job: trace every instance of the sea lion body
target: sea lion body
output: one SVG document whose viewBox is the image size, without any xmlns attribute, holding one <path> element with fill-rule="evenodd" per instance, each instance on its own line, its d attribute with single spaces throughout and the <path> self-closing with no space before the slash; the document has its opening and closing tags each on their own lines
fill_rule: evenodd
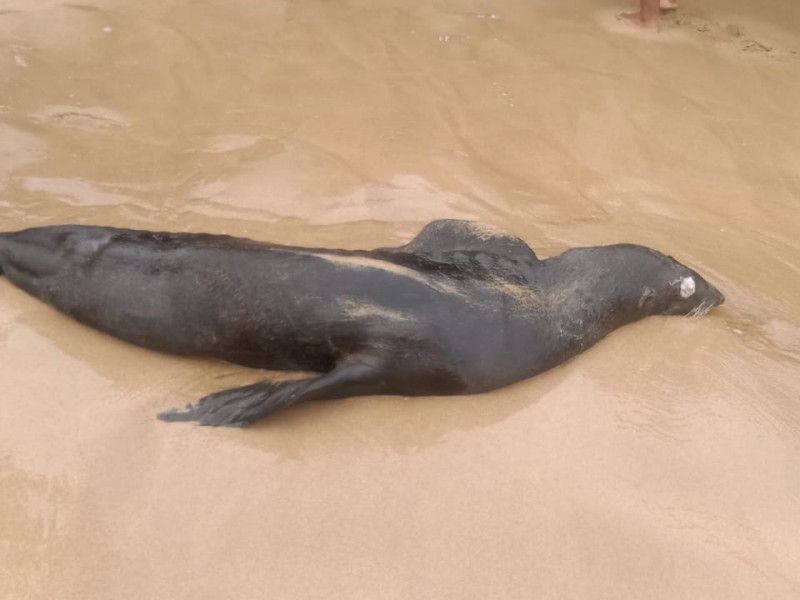
<svg viewBox="0 0 800 600">
<path fill-rule="evenodd" d="M 90 226 L 57 226 L 0 234 L 0 270 L 11 282 L 77 320 L 139 346 L 176 354 L 213 357 L 252 367 L 323 372 L 321 376 L 300 380 L 262 383 L 213 394 L 194 406 L 160 415 L 166 420 L 193 420 L 212 425 L 246 425 L 282 407 L 304 400 L 368 394 L 431 395 L 477 393 L 501 387 L 547 370 L 588 348 L 615 328 L 652 314 L 681 314 L 704 311 L 723 301 L 722 295 L 695 272 L 668 257 L 647 248 L 625 245 L 572 250 L 543 261 L 524 243 L 510 234 L 474 223 L 448 220 L 432 222 L 408 245 L 362 252 L 282 246 L 227 236 L 150 232 Z M 693 293 L 684 297 L 690 279 Z"/>
</svg>

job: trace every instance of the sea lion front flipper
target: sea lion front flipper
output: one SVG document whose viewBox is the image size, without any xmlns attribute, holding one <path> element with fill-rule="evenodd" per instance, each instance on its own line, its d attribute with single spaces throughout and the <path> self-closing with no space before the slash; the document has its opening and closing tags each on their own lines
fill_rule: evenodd
<svg viewBox="0 0 800 600">
<path fill-rule="evenodd" d="M 281 409 L 303 401 L 337 399 L 350 396 L 384 393 L 384 382 L 378 366 L 364 363 L 349 363 L 321 376 L 297 380 L 258 383 L 215 393 L 203 398 L 194 405 L 190 404 L 184 409 L 173 409 L 159 414 L 158 418 L 167 422 L 195 421 L 202 425 L 215 426 L 244 427 Z"/>
<path fill-rule="evenodd" d="M 537 262 L 538 258 L 527 243 L 505 230 L 486 224 L 463 220 L 446 219 L 434 221 L 425 226 L 416 237 L 404 246 L 386 250 L 397 252 L 426 255 L 435 257 L 454 252 L 473 252 L 480 251 L 513 259 L 526 263 Z"/>
</svg>

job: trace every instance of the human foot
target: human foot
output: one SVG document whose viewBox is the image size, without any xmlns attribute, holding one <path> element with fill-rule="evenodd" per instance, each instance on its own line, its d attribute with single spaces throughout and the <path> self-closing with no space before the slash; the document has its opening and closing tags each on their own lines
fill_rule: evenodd
<svg viewBox="0 0 800 600">
<path fill-rule="evenodd" d="M 624 12 L 617 15 L 618 20 L 626 24 L 631 25 L 646 31 L 657 32 L 658 30 L 658 24 L 657 19 L 644 19 L 640 11 L 634 12 Z"/>
<path fill-rule="evenodd" d="M 662 12 L 676 10 L 679 6 L 677 1 L 673 0 L 659 0 L 659 7 Z"/>
</svg>

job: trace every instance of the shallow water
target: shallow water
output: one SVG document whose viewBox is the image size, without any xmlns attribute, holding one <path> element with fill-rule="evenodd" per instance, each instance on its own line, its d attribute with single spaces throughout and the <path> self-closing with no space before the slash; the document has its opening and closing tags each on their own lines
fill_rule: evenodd
<svg viewBox="0 0 800 600">
<path fill-rule="evenodd" d="M 0 595 L 5 598 L 220 598 L 797 598 L 800 594 L 800 210 L 800 6 L 791 0 L 686 2 L 657 37 L 639 35 L 614 22 L 614 1 L 209 1 L 96 0 L 84 3 L 0 1 L 0 230 L 66 222 L 236 234 L 283 243 L 363 249 L 403 243 L 434 217 L 470 218 L 509 229 L 546 256 L 570 247 L 626 241 L 651 245 L 695 267 L 723 290 L 728 302 L 701 319 L 654 318 L 620 330 L 577 359 L 540 377 L 490 394 L 459 398 L 361 398 L 295 407 L 249 430 L 219 430 L 159 423 L 154 414 L 219 389 L 258 380 L 261 374 L 229 365 L 163 356 L 123 344 L 64 318 L 0 279 Z"/>
</svg>

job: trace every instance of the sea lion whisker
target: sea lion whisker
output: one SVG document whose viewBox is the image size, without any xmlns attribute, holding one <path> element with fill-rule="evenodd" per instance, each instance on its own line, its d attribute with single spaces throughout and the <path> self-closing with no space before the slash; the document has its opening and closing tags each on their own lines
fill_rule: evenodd
<svg viewBox="0 0 800 600">
<path fill-rule="evenodd" d="M 709 301 L 704 300 L 690 311 L 686 316 L 687 318 L 694 319 L 701 317 L 705 315 L 713 308 L 713 304 Z"/>
</svg>

